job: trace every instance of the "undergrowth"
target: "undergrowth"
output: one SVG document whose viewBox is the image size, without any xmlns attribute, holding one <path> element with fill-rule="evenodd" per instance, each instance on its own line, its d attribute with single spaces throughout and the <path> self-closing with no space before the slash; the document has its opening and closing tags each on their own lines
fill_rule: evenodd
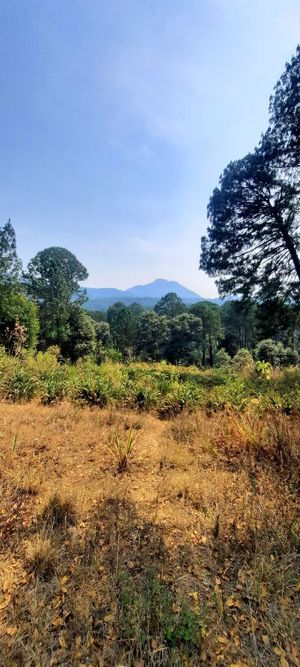
<svg viewBox="0 0 300 667">
<path fill-rule="evenodd" d="M 195 367 L 174 366 L 165 362 L 155 363 L 142 363 L 132 362 L 127 364 L 108 362 L 98 365 L 92 359 L 80 360 L 74 365 L 61 363 L 51 351 L 15 358 L 7 356 L 2 349 L 0 353 L 0 399 L 14 401 L 37 399 L 46 404 L 58 400 L 68 399 L 102 407 L 115 405 L 144 410 L 157 410 L 161 417 L 173 416 L 186 409 L 193 410 L 198 407 L 203 407 L 211 411 L 222 409 L 229 405 L 244 411 L 251 401 L 261 410 L 273 407 L 288 414 L 300 410 L 300 370 L 293 368 L 282 371 L 276 370 L 272 371 L 266 376 L 254 370 L 242 374 L 235 370 L 214 369 L 200 370 Z"/>
</svg>

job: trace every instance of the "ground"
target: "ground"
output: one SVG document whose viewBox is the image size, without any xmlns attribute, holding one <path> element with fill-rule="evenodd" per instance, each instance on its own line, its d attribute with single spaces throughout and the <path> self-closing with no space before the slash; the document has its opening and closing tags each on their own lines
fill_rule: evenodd
<svg viewBox="0 0 300 667">
<path fill-rule="evenodd" d="M 297 557 L 299 550 L 299 417 L 273 414 L 238 413 L 232 410 L 184 412 L 164 420 L 150 413 L 111 408 L 87 407 L 64 402 L 46 406 L 33 402 L 13 404 L 4 402 L 0 404 L 0 445 L 2 498 L 0 520 L 0 583 L 1 589 L 0 664 L 12 666 L 81 665 L 99 666 L 186 665 L 216 665 L 238 667 L 257 665 L 299 666 L 299 573 Z"/>
</svg>

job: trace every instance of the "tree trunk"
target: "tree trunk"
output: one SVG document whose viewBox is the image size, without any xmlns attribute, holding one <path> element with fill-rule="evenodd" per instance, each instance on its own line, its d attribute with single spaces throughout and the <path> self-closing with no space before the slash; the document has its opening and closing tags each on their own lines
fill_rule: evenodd
<svg viewBox="0 0 300 667">
<path fill-rule="evenodd" d="M 209 338 L 209 356 L 210 366 L 213 367 L 213 352 L 212 339 L 210 335 Z"/>
<path fill-rule="evenodd" d="M 290 235 L 285 223 L 282 220 L 281 216 L 275 212 L 275 217 L 279 227 L 281 233 L 293 263 L 300 283 L 300 259 L 297 253 L 293 238 Z"/>
</svg>

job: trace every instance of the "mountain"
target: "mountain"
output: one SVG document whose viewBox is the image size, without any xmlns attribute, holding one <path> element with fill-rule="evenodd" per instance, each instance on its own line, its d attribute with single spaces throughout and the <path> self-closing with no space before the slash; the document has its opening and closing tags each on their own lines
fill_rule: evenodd
<svg viewBox="0 0 300 667">
<path fill-rule="evenodd" d="M 126 290 L 122 290 L 114 288 L 86 288 L 88 300 L 84 307 L 88 310 L 106 310 L 118 300 L 128 306 L 133 303 L 139 303 L 143 308 L 152 309 L 158 301 L 169 292 L 174 292 L 188 305 L 201 301 L 209 301 L 213 303 L 221 304 L 232 297 L 229 297 L 223 300 L 219 298 L 210 299 L 206 299 L 175 281 L 171 281 L 162 279 L 157 279 L 150 283 L 143 285 L 136 285 Z"/>
<path fill-rule="evenodd" d="M 114 297 L 117 299 L 119 295 L 120 297 L 125 293 L 121 290 L 116 288 L 93 288 L 87 287 L 86 290 L 89 302 L 91 300 L 99 299 L 114 298 Z"/>
<path fill-rule="evenodd" d="M 175 292 L 180 298 L 185 299 L 194 299 L 198 300 L 202 298 L 198 294 L 181 285 L 181 284 L 175 281 L 171 281 L 162 279 L 158 279 L 148 284 L 135 286 L 124 292 L 130 296 L 141 297 L 148 297 L 160 299 L 166 294 L 170 292 Z"/>
</svg>

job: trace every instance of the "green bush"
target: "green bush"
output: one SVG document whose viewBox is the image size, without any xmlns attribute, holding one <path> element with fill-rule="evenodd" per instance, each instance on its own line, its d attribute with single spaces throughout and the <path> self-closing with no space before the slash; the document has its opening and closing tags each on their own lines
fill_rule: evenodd
<svg viewBox="0 0 300 667">
<path fill-rule="evenodd" d="M 234 370 L 238 372 L 244 372 L 242 371 L 251 372 L 254 368 L 254 361 L 252 355 L 249 350 L 245 348 L 241 348 L 235 355 L 232 360 L 232 365 Z"/>
</svg>

